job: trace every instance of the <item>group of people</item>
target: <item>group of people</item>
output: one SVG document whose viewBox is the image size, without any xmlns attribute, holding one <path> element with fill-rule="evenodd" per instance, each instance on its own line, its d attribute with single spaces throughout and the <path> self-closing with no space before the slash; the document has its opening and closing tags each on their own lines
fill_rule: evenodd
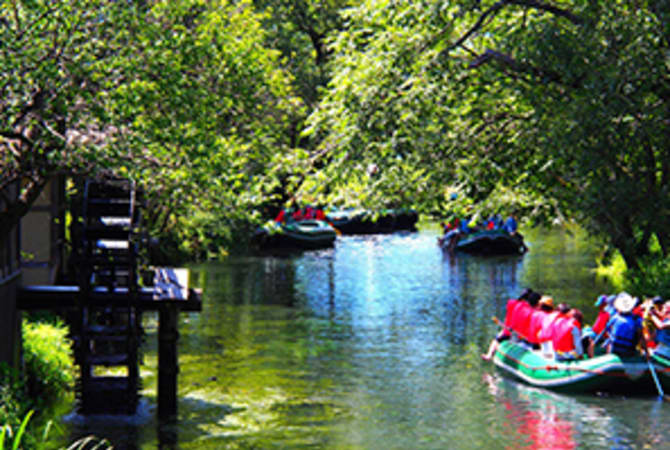
<svg viewBox="0 0 670 450">
<path fill-rule="evenodd" d="M 518 234 L 518 226 L 517 221 L 514 215 L 510 215 L 505 221 L 500 214 L 496 214 L 483 221 L 479 221 L 468 218 L 461 219 L 457 217 L 452 222 L 442 222 L 443 235 L 439 239 L 440 245 L 449 250 L 453 250 L 460 237 L 467 234 L 486 230 L 491 231 L 498 230 L 502 230 L 512 235 Z"/>
<path fill-rule="evenodd" d="M 275 222 L 282 224 L 293 221 L 310 220 L 327 220 L 324 211 L 320 208 L 309 205 L 302 208 L 298 208 L 294 210 L 288 210 L 282 209 L 275 218 Z"/>
<path fill-rule="evenodd" d="M 597 346 L 601 346 L 607 352 L 626 357 L 649 351 L 657 352 L 670 357 L 670 301 L 666 302 L 660 296 L 641 301 L 625 292 L 615 295 L 600 295 L 596 301 L 599 311 L 593 326 L 584 326 L 583 312 L 564 303 L 555 306 L 552 297 L 527 289 L 516 299 L 509 299 L 506 308 L 506 314 L 502 330 L 492 341 L 486 354 L 481 355 L 483 359 L 490 360 L 494 355 L 499 343 L 507 339 L 515 339 L 530 349 L 541 350 L 544 355 L 560 361 L 581 359 L 585 357 L 593 357 Z"/>
</svg>

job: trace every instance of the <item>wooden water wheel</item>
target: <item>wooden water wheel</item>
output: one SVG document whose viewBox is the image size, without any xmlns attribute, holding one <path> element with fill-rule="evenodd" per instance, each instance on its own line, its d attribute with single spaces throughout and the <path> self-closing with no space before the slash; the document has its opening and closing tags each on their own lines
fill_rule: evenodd
<svg viewBox="0 0 670 450">
<path fill-rule="evenodd" d="M 140 212 L 138 206 L 138 196 L 135 184 L 127 180 L 87 180 L 82 187 L 81 203 L 78 209 L 81 215 L 73 218 L 73 253 L 75 257 L 75 269 L 79 290 L 77 302 L 77 321 L 72 330 L 75 347 L 75 359 L 80 368 L 80 375 L 77 385 L 79 411 L 84 414 L 134 414 L 139 398 L 140 381 L 138 364 L 138 350 L 142 334 L 140 313 L 138 309 L 138 268 L 140 233 Z"/>
</svg>

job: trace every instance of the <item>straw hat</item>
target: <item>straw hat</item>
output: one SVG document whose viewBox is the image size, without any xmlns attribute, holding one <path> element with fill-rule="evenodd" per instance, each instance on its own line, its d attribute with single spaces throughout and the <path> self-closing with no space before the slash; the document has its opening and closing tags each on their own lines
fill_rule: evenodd
<svg viewBox="0 0 670 450">
<path fill-rule="evenodd" d="M 627 292 L 623 292 L 618 295 L 614 301 L 614 306 L 618 312 L 623 313 L 628 313 L 632 311 L 636 304 L 636 299 L 631 296 Z"/>
<path fill-rule="evenodd" d="M 540 306 L 541 305 L 545 305 L 552 308 L 554 307 L 553 298 L 545 295 L 544 297 L 543 295 L 539 301 Z"/>
</svg>

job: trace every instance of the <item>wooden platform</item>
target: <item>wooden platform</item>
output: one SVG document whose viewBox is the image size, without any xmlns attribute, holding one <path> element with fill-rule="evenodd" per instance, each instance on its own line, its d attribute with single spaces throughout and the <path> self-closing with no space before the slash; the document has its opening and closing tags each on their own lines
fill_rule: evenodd
<svg viewBox="0 0 670 450">
<path fill-rule="evenodd" d="M 202 295 L 202 290 L 188 287 L 188 269 L 157 268 L 153 286 L 139 288 L 137 299 L 130 304 L 142 310 L 157 310 L 166 305 L 172 305 L 183 311 L 201 311 L 202 307 L 201 299 Z M 19 287 L 18 300 L 18 308 L 22 310 L 49 310 L 71 308 L 76 307 L 81 296 L 81 288 L 77 286 L 35 285 Z M 102 287 L 96 287 L 90 291 L 88 300 L 91 305 L 109 305 L 117 302 L 124 305 L 128 305 L 128 289 L 124 287 L 117 287 L 112 290 Z"/>
</svg>

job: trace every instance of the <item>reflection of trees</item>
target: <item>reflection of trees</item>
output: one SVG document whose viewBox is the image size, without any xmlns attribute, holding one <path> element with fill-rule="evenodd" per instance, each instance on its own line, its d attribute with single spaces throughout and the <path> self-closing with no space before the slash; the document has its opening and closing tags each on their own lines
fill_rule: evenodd
<svg viewBox="0 0 670 450">
<path fill-rule="evenodd" d="M 524 257 L 523 269 L 520 274 L 522 284 L 552 296 L 555 302 L 564 302 L 583 310 L 589 323 L 591 318 L 596 312 L 593 303 L 598 294 L 610 293 L 612 288 L 602 280 L 597 279 L 593 270 L 595 266 L 596 245 L 588 240 L 588 236 L 578 230 L 574 231 L 563 228 L 555 228 L 551 230 L 541 229 L 528 230 L 526 234 L 529 240 L 533 243 L 533 247 Z"/>
<path fill-rule="evenodd" d="M 446 316 L 445 326 L 452 330 L 450 334 L 455 344 L 462 345 L 472 337 L 479 337 L 492 335 L 487 330 L 491 323 L 491 316 L 504 314 L 504 309 L 507 299 L 518 294 L 519 288 L 517 280 L 517 273 L 523 260 L 523 256 L 482 257 L 460 254 L 449 255 L 445 253 L 443 264 L 443 278 L 448 287 L 450 309 L 451 313 Z"/>
</svg>

